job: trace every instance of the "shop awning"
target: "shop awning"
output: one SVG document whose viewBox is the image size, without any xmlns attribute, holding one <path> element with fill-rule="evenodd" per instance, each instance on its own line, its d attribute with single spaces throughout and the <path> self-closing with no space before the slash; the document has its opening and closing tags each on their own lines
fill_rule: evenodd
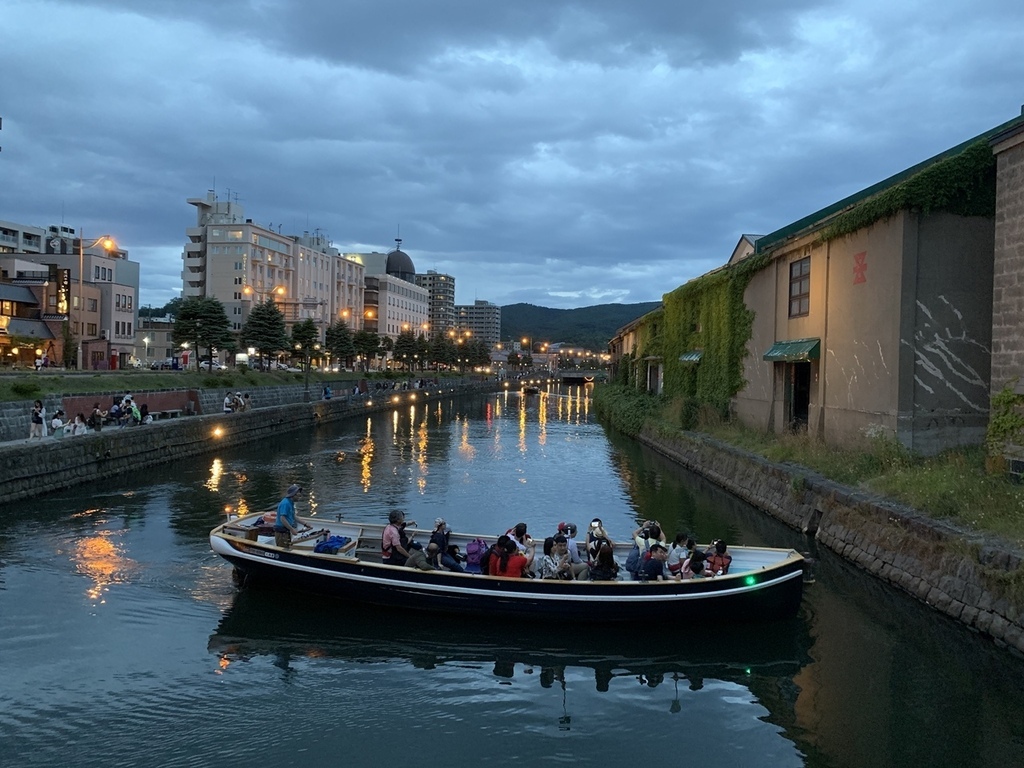
<svg viewBox="0 0 1024 768">
<path fill-rule="evenodd" d="M 679 362 L 686 363 L 695 364 L 701 361 L 703 354 L 703 350 L 691 350 L 686 352 L 679 357 Z"/>
<path fill-rule="evenodd" d="M 763 355 L 763 360 L 773 362 L 795 362 L 820 359 L 820 339 L 816 338 L 775 342 Z"/>
</svg>

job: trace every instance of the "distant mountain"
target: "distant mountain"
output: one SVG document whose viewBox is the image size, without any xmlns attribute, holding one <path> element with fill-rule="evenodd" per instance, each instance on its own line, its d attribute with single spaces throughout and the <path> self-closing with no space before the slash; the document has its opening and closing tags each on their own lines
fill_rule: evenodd
<svg viewBox="0 0 1024 768">
<path fill-rule="evenodd" d="M 518 340 L 528 336 L 535 342 L 564 342 L 596 351 L 605 350 L 608 342 L 620 327 L 660 306 L 660 301 L 631 304 L 606 304 L 567 310 L 547 308 L 525 303 L 502 306 L 502 340 Z"/>
</svg>

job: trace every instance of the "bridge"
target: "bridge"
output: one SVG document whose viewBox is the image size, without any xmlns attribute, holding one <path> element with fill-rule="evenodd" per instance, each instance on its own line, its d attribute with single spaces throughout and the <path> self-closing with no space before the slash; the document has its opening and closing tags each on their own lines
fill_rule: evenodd
<svg viewBox="0 0 1024 768">
<path fill-rule="evenodd" d="M 603 382 L 607 380 L 607 371 L 601 370 L 575 370 L 567 369 L 555 371 L 551 374 L 552 378 L 559 380 L 564 383 L 574 383 Z"/>
</svg>

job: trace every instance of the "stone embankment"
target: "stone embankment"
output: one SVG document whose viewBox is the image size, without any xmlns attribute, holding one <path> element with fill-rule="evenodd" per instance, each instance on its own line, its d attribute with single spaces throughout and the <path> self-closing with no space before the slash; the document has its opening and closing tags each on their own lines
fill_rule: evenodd
<svg viewBox="0 0 1024 768">
<path fill-rule="evenodd" d="M 155 421 L 149 425 L 125 427 L 110 426 L 83 436 L 47 438 L 30 442 L 24 439 L 0 445 L 0 498 L 11 501 L 83 484 L 105 484 L 110 478 L 176 459 L 193 457 L 232 446 L 275 437 L 283 432 L 305 429 L 360 414 L 393 408 L 397 403 L 422 402 L 455 395 L 494 391 L 497 385 L 493 381 L 450 385 L 419 390 L 396 390 L 369 396 L 346 396 L 304 403 L 305 391 L 302 386 L 267 388 L 251 391 L 257 407 L 240 413 L 220 414 L 224 391 L 193 390 L 207 415 L 191 415 Z M 18 435 L 28 435 L 29 403 L 12 404 L 11 411 L 25 422 Z M 143 402 L 147 394 L 139 392 L 136 397 Z"/>
<path fill-rule="evenodd" d="M 791 526 L 814 536 L 818 543 L 889 583 L 903 590 L 937 610 L 993 638 L 996 643 L 1024 653 L 1024 554 L 1006 543 L 935 521 L 908 507 L 834 483 L 802 467 L 779 464 L 703 436 L 688 434 L 670 438 L 647 431 L 637 437 L 641 442 L 678 463 L 702 475 L 756 507 Z"/>
</svg>

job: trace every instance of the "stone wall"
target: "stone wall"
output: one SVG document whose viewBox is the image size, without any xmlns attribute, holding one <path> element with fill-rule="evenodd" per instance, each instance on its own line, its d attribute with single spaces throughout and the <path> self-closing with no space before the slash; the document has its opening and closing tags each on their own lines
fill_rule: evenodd
<svg viewBox="0 0 1024 768">
<path fill-rule="evenodd" d="M 708 479 L 790 526 L 815 536 L 819 544 L 955 619 L 993 638 L 997 643 L 1024 653 L 1024 554 L 1004 542 L 935 521 L 907 507 L 835 483 L 798 466 L 774 464 L 758 456 L 695 434 L 666 438 L 647 431 L 637 439 L 653 449 Z"/>
<path fill-rule="evenodd" d="M 303 402 L 305 388 L 298 386 L 255 390 L 252 396 L 260 398 L 254 410 L 231 414 L 220 413 L 223 391 L 205 391 L 202 396 L 208 399 L 217 395 L 217 411 L 208 414 L 156 421 L 149 425 L 120 428 L 112 427 L 82 436 L 43 439 L 30 444 L 21 439 L 0 446 L 0 499 L 12 501 L 78 485 L 91 483 L 176 459 L 193 457 L 230 445 L 237 445 L 275 437 L 282 432 L 394 407 L 393 402 L 353 396 Z M 415 395 L 417 402 L 497 390 L 498 384 L 494 381 L 453 385 L 445 388 L 391 393 L 405 399 Z M 10 404 L 10 411 L 20 419 L 24 410 L 24 437 L 28 435 L 28 403 Z M 289 402 L 260 407 L 260 402 L 283 400 Z"/>
</svg>

